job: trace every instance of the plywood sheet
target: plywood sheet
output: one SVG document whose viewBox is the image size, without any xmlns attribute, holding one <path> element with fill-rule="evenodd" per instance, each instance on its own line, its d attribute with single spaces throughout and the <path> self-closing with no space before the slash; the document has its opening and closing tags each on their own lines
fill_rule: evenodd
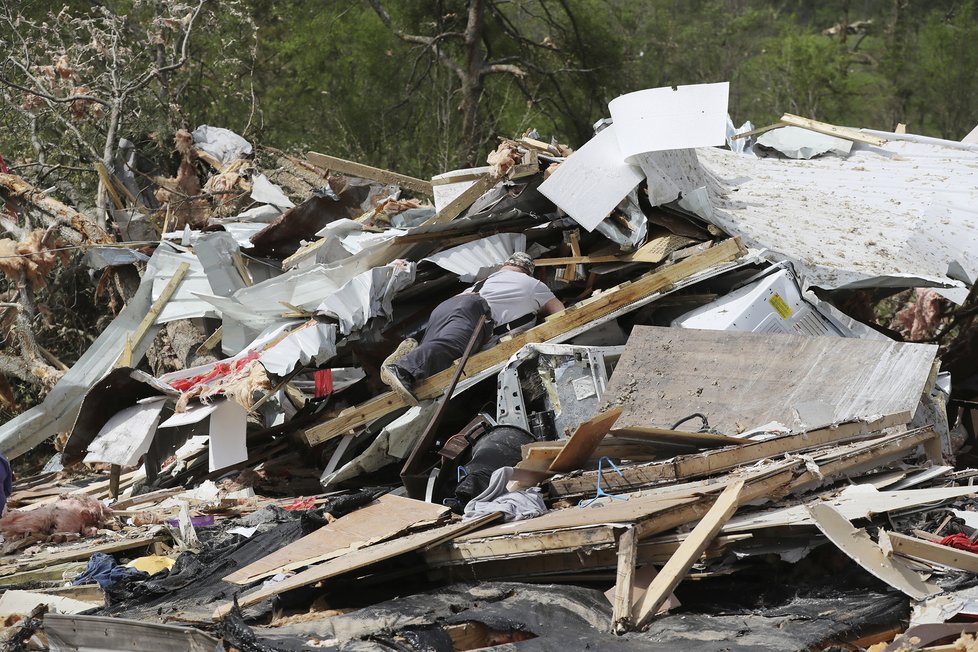
<svg viewBox="0 0 978 652">
<path fill-rule="evenodd" d="M 437 520 L 450 511 L 447 507 L 393 495 L 383 495 L 376 501 L 342 517 L 253 563 L 223 578 L 227 582 L 245 584 L 281 572 L 292 570 L 309 564 L 311 560 L 322 561 L 360 547 L 392 537 L 419 523 Z"/>
<path fill-rule="evenodd" d="M 442 543 L 477 528 L 499 517 L 501 513 L 492 513 L 484 517 L 468 521 L 454 523 L 438 528 L 405 536 L 354 551 L 312 567 L 280 582 L 259 589 L 239 598 L 239 606 L 244 607 L 255 605 L 272 596 L 319 582 L 353 570 L 357 570 L 394 557 Z M 232 608 L 232 603 L 226 603 L 214 611 L 214 619 L 220 619 Z"/>
<path fill-rule="evenodd" d="M 619 406 L 597 415 L 591 419 L 580 424 L 549 467 L 550 472 L 566 472 L 578 469 L 584 464 L 597 449 L 602 439 L 606 436 L 621 414 L 623 409 Z"/>
<path fill-rule="evenodd" d="M 696 412 L 706 415 L 712 428 L 729 435 L 776 421 L 798 432 L 842 422 L 916 410 L 936 353 L 935 345 L 844 338 L 697 330 L 643 326 L 635 326 L 610 382 L 605 397 L 626 407 L 617 428 L 636 426 L 666 428 Z"/>
</svg>

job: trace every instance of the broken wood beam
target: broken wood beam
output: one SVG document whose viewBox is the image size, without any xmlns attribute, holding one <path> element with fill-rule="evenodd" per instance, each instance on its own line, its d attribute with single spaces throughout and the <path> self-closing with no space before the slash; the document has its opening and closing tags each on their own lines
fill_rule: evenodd
<svg viewBox="0 0 978 652">
<path fill-rule="evenodd" d="M 553 341 L 576 328 L 580 328 L 625 309 L 636 309 L 651 300 L 658 293 L 674 288 L 677 283 L 698 273 L 739 258 L 747 252 L 735 237 L 725 241 L 703 252 L 677 263 L 662 267 L 591 300 L 570 307 L 553 315 L 540 324 L 473 356 L 466 365 L 465 374 L 471 376 L 488 371 L 503 364 L 526 344 Z M 333 419 L 306 430 L 304 434 L 309 445 L 315 445 L 344 434 L 405 405 L 404 401 L 392 392 L 387 392 L 357 406 L 346 409 Z M 435 398 L 443 392 L 455 370 L 451 367 L 417 384 L 415 392 L 420 401 Z"/>
<path fill-rule="evenodd" d="M 622 474 L 604 474 L 603 479 L 606 490 L 631 491 L 643 486 L 663 482 L 701 477 L 783 454 L 808 450 L 859 439 L 888 427 L 906 423 L 910 418 L 909 413 L 898 413 L 869 422 L 857 421 L 762 441 L 743 441 L 735 448 L 725 448 L 677 457 L 672 460 L 620 469 Z M 576 476 L 555 478 L 549 484 L 551 497 L 562 497 L 582 495 L 593 490 L 597 481 L 597 472 L 586 472 Z"/>
<path fill-rule="evenodd" d="M 284 592 L 316 583 L 350 571 L 361 569 L 397 556 L 439 544 L 480 527 L 499 518 L 502 514 L 495 512 L 482 517 L 467 521 L 454 523 L 441 527 L 405 536 L 354 551 L 312 567 L 280 582 L 272 584 L 240 597 L 237 603 L 243 608 L 255 605 L 266 599 Z M 214 620 L 218 620 L 228 613 L 234 605 L 227 603 L 218 607 L 213 614 Z"/>
<path fill-rule="evenodd" d="M 741 479 L 729 484 L 720 495 L 709 511 L 682 543 L 674 554 L 653 580 L 642 599 L 632 612 L 632 619 L 636 628 L 641 628 L 648 624 L 661 605 L 666 601 L 671 593 L 682 580 L 725 523 L 729 520 L 738 508 L 745 481 Z"/>
<path fill-rule="evenodd" d="M 852 129 L 818 121 L 786 113 L 781 117 L 781 122 L 793 126 L 799 127 L 820 133 L 848 140 L 867 144 L 879 147 L 887 143 L 886 139 Z"/>
<path fill-rule="evenodd" d="M 629 527 L 620 535 L 618 545 L 618 561 L 615 588 L 615 596 L 613 605 L 612 628 L 615 633 L 623 633 L 629 629 L 631 620 L 632 597 L 638 550 L 636 533 L 634 527 Z"/>
<path fill-rule="evenodd" d="M 886 537 L 893 553 L 958 570 L 973 573 L 978 573 L 978 554 L 918 538 L 890 531 L 880 533 L 881 544 Z"/>
<path fill-rule="evenodd" d="M 497 185 L 502 177 L 491 173 L 483 176 L 445 206 L 433 216 L 421 224 L 422 227 L 448 222 L 454 219 L 473 204 L 477 199 Z"/>
<path fill-rule="evenodd" d="M 132 355 L 155 322 L 155 321 L 179 286 L 191 265 L 185 262 L 180 264 L 158 298 L 154 301 L 146 315 L 129 338 L 126 349 L 115 366 L 120 367 L 132 366 L 133 362 Z"/>
<path fill-rule="evenodd" d="M 312 151 L 307 153 L 307 159 L 314 165 L 319 168 L 370 180 L 389 185 L 396 185 L 430 197 L 433 196 L 432 186 L 430 182 L 394 172 L 331 156 Z"/>
</svg>

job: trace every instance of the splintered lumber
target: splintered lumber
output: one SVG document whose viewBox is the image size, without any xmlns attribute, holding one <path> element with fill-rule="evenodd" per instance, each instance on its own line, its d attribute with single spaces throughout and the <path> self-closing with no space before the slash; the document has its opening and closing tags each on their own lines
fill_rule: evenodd
<svg viewBox="0 0 978 652">
<path fill-rule="evenodd" d="M 127 367 L 133 365 L 132 353 L 139 345 L 179 286 L 190 267 L 189 263 L 184 262 L 179 265 L 158 298 L 154 301 L 146 315 L 129 338 L 124 351 L 116 365 L 118 367 Z"/>
<path fill-rule="evenodd" d="M 631 426 L 620 428 L 612 428 L 611 433 L 615 438 L 637 440 L 644 442 L 681 446 L 693 446 L 703 448 L 713 448 L 734 445 L 738 446 L 753 443 L 750 439 L 733 437 L 709 432 L 689 432 L 643 426 Z"/>
<path fill-rule="evenodd" d="M 490 173 L 483 176 L 445 206 L 436 214 L 424 222 L 421 226 L 428 226 L 451 221 L 472 205 L 476 200 L 495 186 L 503 177 Z"/>
<path fill-rule="evenodd" d="M 655 295 L 698 273 L 737 259 L 746 253 L 737 239 L 729 239 L 703 252 L 677 263 L 653 271 L 587 302 L 570 307 L 549 317 L 544 323 L 517 335 L 471 357 L 465 368 L 465 375 L 473 376 L 501 365 L 526 344 L 554 341 L 577 328 L 583 327 L 620 310 L 636 308 L 644 300 L 651 301 Z M 407 404 L 394 393 L 387 392 L 359 405 L 345 410 L 329 421 L 306 430 L 304 434 L 309 445 L 316 445 L 346 433 Z M 419 399 L 427 400 L 440 396 L 455 371 L 451 367 L 419 383 L 414 390 Z"/>
<path fill-rule="evenodd" d="M 881 542 L 884 536 L 888 538 L 891 549 L 895 553 L 952 568 L 973 573 L 978 573 L 978 554 L 973 553 L 895 532 L 880 532 Z"/>
<path fill-rule="evenodd" d="M 633 586 L 635 577 L 638 547 L 635 529 L 630 526 L 619 537 L 618 562 L 614 592 L 612 625 L 615 632 L 627 630 L 627 624 L 631 617 Z"/>
<path fill-rule="evenodd" d="M 281 593 L 306 586 L 404 554 L 439 544 L 480 527 L 500 517 L 501 513 L 492 513 L 482 517 L 468 521 L 458 522 L 434 529 L 405 536 L 364 548 L 358 549 L 310 568 L 284 580 L 240 597 L 238 603 L 242 608 L 252 606 Z M 215 620 L 222 618 L 232 607 L 232 603 L 226 603 L 216 609 L 213 616 Z"/>
<path fill-rule="evenodd" d="M 591 419 L 580 424 L 558 454 L 549 467 L 550 472 L 565 472 L 578 469 L 587 461 L 610 430 L 623 411 L 622 407 L 617 407 L 597 415 Z"/>
<path fill-rule="evenodd" d="M 14 559 L 7 565 L 0 566 L 0 584 L 4 583 L 2 579 L 5 575 L 46 567 L 51 565 L 80 560 L 87 560 L 94 554 L 99 552 L 109 554 L 139 548 L 148 547 L 154 543 L 169 540 L 169 535 L 153 535 L 89 545 L 61 549 L 35 557 Z"/>
<path fill-rule="evenodd" d="M 661 262 L 667 258 L 669 254 L 697 241 L 687 237 L 674 235 L 669 235 L 653 239 L 634 252 L 629 254 L 592 256 L 576 255 L 568 257 L 539 259 L 534 262 L 537 267 L 548 266 L 557 266 L 583 264 L 620 263 L 638 262 L 655 264 Z"/>
<path fill-rule="evenodd" d="M 852 129 L 801 117 L 793 114 L 785 113 L 781 119 L 782 123 L 807 129 L 820 133 L 844 139 L 868 144 L 876 146 L 881 146 L 887 143 L 886 139 Z"/>
<path fill-rule="evenodd" d="M 435 521 L 450 512 L 448 507 L 388 494 L 372 503 L 341 517 L 317 530 L 226 576 L 223 581 L 238 584 L 247 584 L 276 574 L 290 571 L 339 556 L 346 552 L 393 537 L 420 523 Z"/>
<path fill-rule="evenodd" d="M 620 477 L 617 473 L 603 475 L 602 479 L 605 490 L 630 491 L 642 486 L 670 480 L 680 480 L 701 477 L 788 453 L 805 451 L 863 438 L 870 434 L 892 426 L 903 424 L 911 419 L 908 411 L 882 417 L 870 422 L 856 421 L 796 434 L 783 436 L 758 442 L 739 440 L 738 446 L 680 456 L 668 461 L 622 468 Z M 597 480 L 597 472 L 587 472 L 573 477 L 559 477 L 552 480 L 549 486 L 551 495 L 555 497 L 582 495 L 595 488 Z"/>
<path fill-rule="evenodd" d="M 444 548 L 429 554 L 428 558 L 438 564 L 448 565 L 532 557 L 543 563 L 544 556 L 577 551 L 581 570 L 590 564 L 590 557 L 580 551 L 615 545 L 613 524 L 634 525 L 640 540 L 665 532 L 703 517 L 715 501 L 705 493 L 722 486 L 718 480 L 677 485 L 656 486 L 653 491 L 621 496 L 629 500 L 603 499 L 597 509 L 567 508 L 532 519 L 496 526 L 460 537 Z M 746 481 L 740 501 L 746 504 L 759 499 L 775 500 L 780 497 L 869 465 L 877 465 L 902 457 L 925 442 L 939 436 L 930 427 L 880 437 L 876 439 L 831 448 L 812 458 L 818 468 L 812 468 L 803 460 L 791 459 L 736 471 Z"/>
<path fill-rule="evenodd" d="M 649 492 L 624 496 L 617 500 L 603 499 L 599 506 L 586 508 L 574 507 L 557 510 L 533 519 L 498 525 L 456 539 L 438 559 L 466 561 L 509 558 L 564 552 L 574 547 L 614 543 L 613 532 L 602 532 L 611 525 L 634 526 L 640 540 L 702 518 L 712 506 L 716 499 L 707 492 L 719 490 L 725 484 L 715 481 L 711 486 L 693 482 L 690 486 L 666 487 Z M 804 467 L 802 462 L 789 461 L 771 464 L 766 468 L 744 473 L 745 486 L 742 501 L 775 495 L 792 481 L 797 470 Z"/>
<path fill-rule="evenodd" d="M 633 621 L 637 628 L 644 627 L 655 614 L 717 534 L 722 526 L 728 521 L 737 509 L 744 486 L 744 480 L 739 480 L 730 484 L 720 495 L 710 510 L 681 544 L 676 552 L 659 572 L 633 611 Z"/>
<path fill-rule="evenodd" d="M 841 514 L 829 504 L 816 504 L 809 507 L 809 511 L 817 527 L 829 540 L 854 561 L 874 576 L 917 601 L 940 592 L 939 587 L 922 580 L 920 576 L 899 560 L 886 557 L 881 549 L 869 536 L 865 530 L 857 529 Z"/>
<path fill-rule="evenodd" d="M 756 128 L 748 131 L 737 133 L 729 137 L 731 140 L 735 140 L 749 137 L 762 134 L 772 130 L 780 128 L 788 125 L 788 123 L 779 121 L 779 122 Z"/>
<path fill-rule="evenodd" d="M 429 196 L 433 196 L 432 186 L 430 182 L 394 172 L 311 151 L 307 155 L 308 160 L 314 165 L 320 168 L 378 182 L 383 184 L 396 185 Z"/>
</svg>

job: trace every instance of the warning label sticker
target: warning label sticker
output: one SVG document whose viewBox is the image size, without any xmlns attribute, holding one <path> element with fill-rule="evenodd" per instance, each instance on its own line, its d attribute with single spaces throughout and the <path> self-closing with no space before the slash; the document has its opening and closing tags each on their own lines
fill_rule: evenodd
<svg viewBox="0 0 978 652">
<path fill-rule="evenodd" d="M 768 301 L 769 303 L 779 315 L 783 319 L 787 319 L 793 314 L 793 310 L 790 307 L 779 294 L 774 293 Z"/>
</svg>

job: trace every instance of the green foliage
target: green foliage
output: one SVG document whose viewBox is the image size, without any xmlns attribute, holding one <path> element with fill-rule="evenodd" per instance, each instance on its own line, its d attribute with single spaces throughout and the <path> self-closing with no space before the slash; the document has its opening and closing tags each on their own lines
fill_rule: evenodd
<svg viewBox="0 0 978 652">
<path fill-rule="evenodd" d="M 654 86 L 731 81 L 730 112 L 736 122 L 770 123 L 785 111 L 841 124 L 888 129 L 903 121 L 912 132 L 958 139 L 974 127 L 978 74 L 978 26 L 973 1 L 809 0 L 485 0 L 479 51 L 486 61 L 518 66 L 523 76 L 500 72 L 483 77 L 476 124 L 480 160 L 495 146 L 497 135 L 516 136 L 531 128 L 578 147 L 589 138 L 594 120 L 607 115 L 607 103 L 619 94 Z M 161 82 L 150 84 L 122 125 L 122 133 L 146 151 L 169 152 L 173 130 L 205 123 L 228 127 L 258 142 L 298 152 L 314 149 L 423 177 L 461 165 L 463 156 L 462 82 L 453 67 L 467 63 L 460 34 L 465 30 L 469 0 L 383 0 L 392 24 L 386 25 L 368 0 L 207 2 L 191 41 L 190 62 Z M 52 107 L 37 107 L 32 116 L 23 112 L 18 93 L 5 89 L 7 110 L 0 112 L 0 152 L 21 161 L 36 158 L 38 142 L 46 149 L 49 165 L 90 166 L 105 132 L 104 118 L 92 114 L 74 122 L 87 144 L 71 133 Z M 46 48 L 48 66 L 59 50 L 87 45 L 85 33 L 50 19 L 50 4 L 38 0 L 6 1 L 24 16 L 20 34 L 0 34 L 9 51 L 17 50 L 17 37 Z M 149 65 L 160 9 L 174 13 L 187 6 L 172 0 L 107 0 L 98 6 L 115 15 L 124 15 L 135 42 L 128 45 L 136 67 Z M 95 11 L 91 4 L 70 0 L 67 15 L 81 18 Z M 395 32 L 436 39 L 439 51 L 399 37 Z M 163 33 L 163 46 L 172 55 L 176 44 Z M 95 73 L 100 61 L 90 56 L 87 63 Z M 47 21 L 46 31 L 25 27 Z"/>
</svg>

